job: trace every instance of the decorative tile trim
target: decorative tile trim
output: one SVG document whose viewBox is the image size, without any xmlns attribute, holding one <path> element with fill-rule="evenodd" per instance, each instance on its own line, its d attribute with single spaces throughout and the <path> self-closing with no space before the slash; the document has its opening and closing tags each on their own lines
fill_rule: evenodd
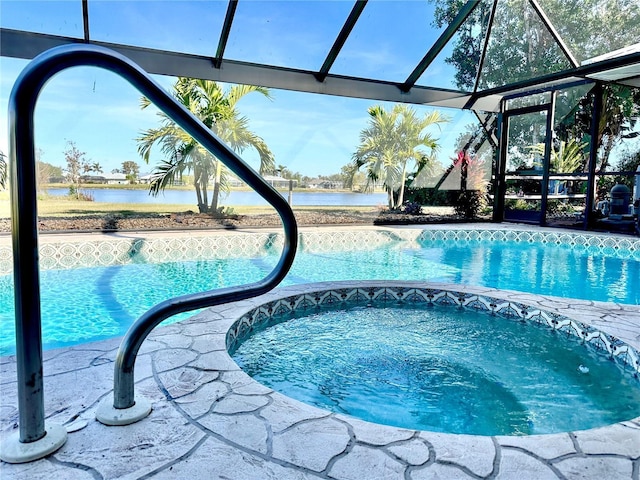
<svg viewBox="0 0 640 480">
<path fill-rule="evenodd" d="M 483 241 L 530 243 L 537 243 L 553 245 L 568 245 L 579 251 L 588 251 L 592 253 L 614 256 L 620 251 L 624 256 L 640 260 L 640 239 L 625 237 L 616 237 L 582 232 L 578 233 L 570 232 L 558 232 L 515 230 L 454 229 L 444 230 L 423 230 L 418 237 L 417 241 L 423 244 L 427 242 L 438 241 L 474 242 Z"/>
<path fill-rule="evenodd" d="M 388 231 L 366 230 L 342 230 L 335 232 L 302 232 L 300 235 L 300 246 L 302 250 L 314 253 L 333 251 L 339 250 L 340 251 L 373 250 L 381 246 L 399 242 L 404 240 Z"/>
<path fill-rule="evenodd" d="M 282 245 L 282 236 L 278 234 L 257 233 L 253 234 L 170 237 L 166 238 L 145 238 L 111 239 L 82 242 L 50 243 L 41 244 L 39 248 L 40 260 L 40 268 L 44 270 L 120 265 L 135 263 L 156 263 L 168 261 L 185 261 L 244 257 L 261 255 L 273 248 Z M 13 270 L 12 247 L 0 247 L 0 274 L 8 274 Z"/>
<path fill-rule="evenodd" d="M 13 271 L 13 267 L 12 246 L 0 246 L 0 275 L 7 274 Z"/>
<path fill-rule="evenodd" d="M 622 341 L 581 322 L 564 316 L 512 301 L 458 291 L 424 288 L 385 286 L 365 286 L 361 287 L 329 289 L 289 296 L 265 303 L 247 312 L 232 324 L 226 335 L 226 349 L 231 353 L 254 331 L 267 325 L 277 317 L 295 312 L 312 311 L 320 307 L 334 307 L 338 309 L 356 305 L 378 305 L 408 303 L 427 306 L 432 305 L 450 306 L 485 312 L 524 323 L 537 324 L 554 331 L 578 338 L 585 345 L 614 360 L 625 370 L 630 368 L 636 378 L 640 377 L 640 352 Z"/>
<path fill-rule="evenodd" d="M 48 243 L 40 244 L 40 268 L 44 270 L 120 265 L 135 263 L 157 263 L 167 261 L 185 261 L 259 256 L 273 249 L 280 251 L 283 245 L 283 235 L 279 233 L 253 233 L 251 234 L 214 234 L 209 236 L 157 238 L 108 239 L 84 242 Z M 368 249 L 374 249 L 384 245 L 405 240 L 387 231 L 366 231 L 308 232 L 300 234 L 300 250 L 311 252 L 346 251 Z M 0 247 L 0 275 L 11 273 L 13 264 L 11 246 Z"/>
<path fill-rule="evenodd" d="M 44 270 L 119 265 L 142 262 L 148 263 L 229 258 L 243 256 L 256 256 L 273 249 L 279 251 L 284 243 L 282 233 L 244 233 L 222 234 L 215 233 L 209 236 L 173 236 L 166 238 L 151 238 L 109 239 L 84 242 L 46 243 L 40 245 L 40 268 Z M 640 239 L 606 236 L 584 233 L 570 233 L 476 229 L 398 230 L 382 230 L 347 230 L 315 232 L 301 232 L 300 237 L 300 247 L 302 251 L 313 252 L 348 251 L 377 248 L 383 245 L 418 242 L 423 244 L 434 241 L 445 241 L 468 242 L 483 241 L 537 243 L 561 245 L 568 245 L 575 249 L 611 256 L 621 255 L 640 260 Z M 13 264 L 11 245 L 0 246 L 0 275 L 11 273 Z"/>
</svg>

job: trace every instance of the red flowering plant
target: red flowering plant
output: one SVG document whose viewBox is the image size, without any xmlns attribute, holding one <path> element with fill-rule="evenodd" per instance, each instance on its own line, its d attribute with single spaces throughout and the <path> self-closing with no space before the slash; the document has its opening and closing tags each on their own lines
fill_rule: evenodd
<svg viewBox="0 0 640 480">
<path fill-rule="evenodd" d="M 484 158 L 481 158 L 462 149 L 454 160 L 454 164 L 456 168 L 460 168 L 461 176 L 461 184 L 460 193 L 454 205 L 454 209 L 457 215 L 467 219 L 475 218 L 478 214 L 479 210 L 486 205 L 486 190 L 488 183 L 488 179 L 487 164 Z"/>
</svg>

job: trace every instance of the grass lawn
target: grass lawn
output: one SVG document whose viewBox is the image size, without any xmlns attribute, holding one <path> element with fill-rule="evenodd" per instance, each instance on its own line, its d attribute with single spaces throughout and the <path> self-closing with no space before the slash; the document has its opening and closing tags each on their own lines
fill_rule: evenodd
<svg viewBox="0 0 640 480">
<path fill-rule="evenodd" d="M 78 217 L 90 215 L 98 216 L 111 215 L 130 216 L 144 214 L 166 214 L 182 212 L 189 210 L 196 212 L 196 206 L 180 204 L 153 204 L 141 203 L 137 204 L 123 203 L 102 203 L 79 200 L 67 197 L 51 196 L 45 196 L 38 199 L 38 216 L 43 217 Z M 294 206 L 294 211 L 325 212 L 368 212 L 376 210 L 376 207 L 348 206 Z M 261 214 L 276 213 L 271 206 L 242 206 L 224 205 L 233 209 L 233 213 L 242 215 L 251 214 Z M 0 218 L 9 218 L 11 214 L 9 196 L 9 191 L 0 191 Z"/>
<path fill-rule="evenodd" d="M 100 203 L 73 199 L 66 197 L 43 197 L 38 199 L 38 215 L 42 217 L 70 217 L 92 215 L 102 215 L 118 213 L 124 216 L 143 213 L 158 214 L 166 214 L 184 211 L 189 209 L 188 205 L 150 204 Z M 11 217 L 9 195 L 6 191 L 0 193 L 0 218 L 6 218 Z"/>
</svg>

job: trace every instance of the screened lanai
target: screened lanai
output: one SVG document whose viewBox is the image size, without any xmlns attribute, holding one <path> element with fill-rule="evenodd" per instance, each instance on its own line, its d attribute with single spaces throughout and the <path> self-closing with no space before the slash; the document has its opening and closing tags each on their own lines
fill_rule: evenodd
<svg viewBox="0 0 640 480">
<path fill-rule="evenodd" d="M 349 238 L 348 251 L 368 250 L 342 269 L 349 279 L 360 266 L 368 275 L 383 263 L 367 251 L 381 239 L 403 255 L 383 274 L 395 279 L 409 261 L 421 272 L 435 260 L 429 252 L 405 257 L 398 244 L 419 242 L 419 228 L 363 229 L 354 237 L 333 226 L 319 241 L 314 230 L 299 236 L 291 204 L 291 177 L 288 203 L 234 155 L 245 154 L 248 167 L 262 160 L 254 153 L 226 147 L 210 131 L 219 119 L 198 120 L 169 97 L 129 60 L 154 76 L 156 83 L 169 90 L 185 78 L 270 89 L 236 119 L 251 124 L 277 154 L 268 179 L 275 186 L 284 170 L 344 171 L 352 177 L 350 188 L 382 188 L 408 203 L 389 207 L 407 214 L 406 204 L 452 206 L 455 219 L 521 223 L 640 234 L 640 11 L 637 0 L 369 0 L 299 1 L 221 0 L 118 1 L 108 0 L 1 1 L 0 6 L 0 110 L 0 132 L 0 165 L 1 195 L 11 181 L 12 223 L 13 282 L 3 299 L 15 297 L 15 353 L 2 366 L 5 378 L 16 372 L 17 383 L 5 382 L 11 418 L 4 430 L 15 430 L 3 445 L 2 469 L 48 479 L 65 470 L 107 477 L 192 476 L 204 464 L 217 476 L 292 478 L 356 478 L 391 465 L 403 477 L 444 471 L 449 478 L 511 476 L 617 475 L 623 469 L 638 476 L 637 419 L 599 427 L 560 429 L 557 437 L 507 438 L 498 436 L 389 432 L 312 412 L 303 411 L 244 379 L 227 354 L 229 338 L 257 325 L 234 317 L 240 309 L 255 308 L 256 318 L 277 303 L 318 307 L 317 280 L 336 288 L 326 298 L 348 297 L 333 277 L 318 280 L 310 274 L 327 269 L 329 254 L 294 278 L 297 284 L 268 304 L 248 303 L 275 288 L 292 267 L 298 241 L 315 254 Z M 198 272 L 167 284 L 170 298 L 133 315 L 129 303 L 140 307 L 152 289 L 151 274 L 125 282 L 126 298 L 118 294 L 113 270 L 100 274 L 99 289 L 76 273 L 83 261 L 123 270 L 124 264 L 149 264 L 190 274 L 190 267 L 165 267 L 164 260 L 182 253 L 213 256 L 209 236 L 199 236 L 176 214 L 169 216 L 173 231 L 145 234 L 126 228 L 103 243 L 90 232 L 80 240 L 51 235 L 38 251 L 38 161 L 61 163 L 60 153 L 74 157 L 76 140 L 96 163 L 85 163 L 88 173 L 102 161 L 111 167 L 142 159 L 150 169 L 167 151 L 147 155 L 142 139 L 159 117 L 148 101 L 154 98 L 210 152 L 219 152 L 213 189 L 219 188 L 219 166 L 224 157 L 238 176 L 276 207 L 285 230 L 280 259 L 261 281 L 245 283 L 266 272 L 280 239 L 270 232 L 216 232 L 215 255 L 254 249 L 247 236 L 266 254 L 216 269 L 216 284 L 196 288 L 194 277 L 211 280 Z M 606 257 L 596 269 L 591 256 L 582 271 L 552 257 L 549 264 L 518 253 L 520 266 L 504 255 L 506 287 L 461 282 L 459 291 L 440 290 L 444 272 L 468 270 L 437 263 L 423 296 L 431 303 L 435 293 L 446 302 L 516 319 L 520 329 L 531 316 L 602 351 L 605 363 L 619 358 L 638 371 L 637 306 L 604 298 L 562 299 L 564 286 L 587 286 L 581 275 L 593 272 L 606 291 L 621 286 L 636 296 L 638 276 L 631 261 L 611 268 Z M 354 179 L 362 166 L 357 152 L 370 116 L 406 104 L 422 115 L 438 115 L 431 150 L 411 165 L 401 160 L 402 177 L 370 175 L 357 187 Z M 44 404 L 41 305 L 55 305 L 52 330 L 61 330 L 77 307 L 83 320 L 114 319 L 123 340 L 117 352 L 113 337 L 101 332 L 98 346 L 71 342 L 73 354 L 48 357 L 72 365 L 72 370 L 52 369 L 59 386 L 53 396 L 61 408 Z M 558 234 L 510 225 L 494 227 L 434 229 L 433 238 L 465 246 L 468 238 L 481 232 L 502 239 L 522 233 L 516 244 L 557 243 Z M 52 270 L 72 270 L 72 281 L 54 280 L 62 304 L 40 300 L 39 254 Z M 178 325 L 148 350 L 137 351 L 154 328 L 172 315 L 222 305 Z M 575 234 L 559 243 L 581 246 L 596 238 L 599 250 L 638 251 L 626 237 Z M 560 280 L 550 292 L 520 290 L 511 279 L 528 276 L 539 286 L 549 273 Z M 393 290 L 399 303 L 420 279 L 412 270 L 408 280 L 383 289 L 384 302 Z M 80 432 L 58 455 L 21 471 L 8 464 L 36 461 L 65 445 L 68 433 Z M 102 295 L 97 309 L 86 291 L 69 288 L 84 282 Z M 480 248 L 470 258 L 483 271 L 493 270 Z M 74 63 L 59 52 L 95 56 L 102 61 Z M 144 380 L 135 389 L 134 366 L 139 352 Z M 363 299 L 362 282 L 339 284 Z M 113 389 L 103 384 L 105 369 L 114 367 Z M 54 48 L 76 44 L 102 47 L 86 51 Z M 59 71 L 41 90 L 35 72 L 43 76 Z M 140 252 L 148 246 L 159 255 L 140 262 Z M 45 425 L 45 420 L 69 415 L 69 423 Z M 172 358 L 164 366 L 156 353 L 170 349 Z M 224 269 L 242 278 L 227 287 Z M 177 449 L 162 437 L 167 432 L 180 441 Z M 582 375 L 590 372 L 580 363 L 569 367 Z M 207 291 L 177 293 L 177 285 Z M 32 87 L 39 101 L 21 94 Z M 8 151 L 12 176 L 5 182 Z M 153 421 L 135 425 L 153 410 Z M 113 425 L 134 427 L 120 434 Z M 177 161 L 184 151 L 171 151 Z"/>
<path fill-rule="evenodd" d="M 208 79 L 226 83 L 257 85 L 279 90 L 444 109 L 455 120 L 458 110 L 465 113 L 431 174 L 409 186 L 408 190 L 428 189 L 428 194 L 410 193 L 420 200 L 445 192 L 444 201 L 471 201 L 480 194 L 494 221 L 516 221 L 550 226 L 560 217 L 566 225 L 584 228 L 616 228 L 632 221 L 635 179 L 639 153 L 640 77 L 640 12 L 636 0 L 597 0 L 355 1 L 138 1 L 124 2 L 76 0 L 56 2 L 2 2 L 0 55 L 5 58 L 30 59 L 56 45 L 79 43 L 102 45 L 122 53 L 152 74 Z M 619 183 L 631 191 L 614 210 L 601 208 L 602 202 L 615 203 L 610 191 Z M 314 130 L 312 113 L 307 128 Z"/>
</svg>

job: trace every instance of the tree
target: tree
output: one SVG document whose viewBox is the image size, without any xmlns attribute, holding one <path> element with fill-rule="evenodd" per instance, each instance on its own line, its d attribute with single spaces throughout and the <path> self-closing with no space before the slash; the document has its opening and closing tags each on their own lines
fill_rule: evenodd
<svg viewBox="0 0 640 480">
<path fill-rule="evenodd" d="M 552 20 L 560 36 L 566 41 L 576 57 L 580 60 L 587 59 L 611 52 L 636 42 L 640 33 L 640 11 L 637 0 L 545 0 L 542 4 L 548 17 Z"/>
<path fill-rule="evenodd" d="M 286 166 L 280 164 L 276 166 L 274 170 L 278 175 L 279 176 L 283 178 L 288 179 L 293 177 L 293 172 L 289 170 Z"/>
<path fill-rule="evenodd" d="M 36 149 L 36 185 L 39 191 L 41 190 L 43 185 L 50 183 L 50 178 L 62 178 L 63 176 L 62 168 L 43 161 L 42 160 L 44 153 L 42 149 Z"/>
<path fill-rule="evenodd" d="M 147 130 L 137 139 L 139 152 L 145 162 L 149 162 L 152 147 L 157 143 L 167 158 L 158 165 L 152 175 L 149 193 L 156 195 L 168 185 L 182 178 L 183 172 L 193 172 L 193 181 L 196 192 L 199 211 L 217 213 L 220 191 L 228 191 L 226 180 L 226 170 L 219 159 L 214 157 L 178 126 L 165 113 L 159 112 L 161 127 Z M 196 116 L 224 142 L 240 154 L 247 148 L 253 148 L 258 152 L 260 159 L 260 174 L 273 172 L 275 161 L 273 155 L 262 138 L 249 130 L 248 119 L 240 114 L 237 108 L 238 101 L 247 94 L 257 92 L 271 99 L 268 88 L 242 85 L 238 85 L 225 90 L 216 82 L 207 80 L 191 79 L 180 77 L 173 87 L 172 95 Z M 208 184 L 213 177 L 214 189 L 209 205 Z M 142 98 L 141 109 L 151 105 L 148 99 Z"/>
<path fill-rule="evenodd" d="M 569 62 L 528 0 L 501 0 L 496 3 L 496 10 L 480 80 L 480 88 L 499 86 L 520 80 L 570 68 Z M 640 33 L 640 11 L 637 7 L 637 0 L 546 0 L 539 3 L 559 34 L 579 61 L 607 53 L 633 43 Z M 480 2 L 458 30 L 451 43 L 450 53 L 445 61 L 456 68 L 455 80 L 459 88 L 469 90 L 473 88 L 488 25 L 488 18 L 493 2 Z M 463 0 L 428 0 L 434 4 L 433 26 L 439 28 L 449 25 L 467 1 Z"/>
<path fill-rule="evenodd" d="M 582 169 L 585 163 L 585 157 L 584 150 L 588 143 L 581 143 L 572 139 L 567 142 L 560 140 L 558 149 L 552 148 L 550 159 L 550 171 L 556 173 L 573 173 Z M 541 143 L 529 147 L 531 151 L 540 157 L 544 157 L 545 151 L 545 144 Z M 558 196 L 560 187 L 565 182 L 559 181 L 555 181 L 555 187 L 554 194 Z"/>
<path fill-rule="evenodd" d="M 71 184 L 69 194 L 80 200 L 81 196 L 80 191 L 82 176 L 91 173 L 101 173 L 102 169 L 98 162 L 92 162 L 85 157 L 86 153 L 79 150 L 73 141 L 67 141 L 67 148 L 64 152 L 64 154 L 67 166 L 67 179 Z"/>
<path fill-rule="evenodd" d="M 37 161 L 37 176 L 36 180 L 39 190 L 44 185 L 52 182 L 63 177 L 62 168 L 42 161 Z M 55 180 L 50 180 L 53 178 Z"/>
<path fill-rule="evenodd" d="M 122 164 L 122 168 L 121 172 L 126 175 L 127 179 L 131 184 L 135 183 L 138 177 L 139 173 L 139 167 L 137 163 L 133 161 L 124 161 Z"/>
<path fill-rule="evenodd" d="M 570 64 L 527 0 L 502 0 L 498 2 L 482 72 L 479 78 L 479 88 L 494 87 L 571 68 Z M 599 0 L 550 0 L 540 3 L 559 34 L 580 61 L 619 49 L 621 35 L 628 39 L 637 38 L 640 33 L 640 11 L 637 7 L 637 0 L 618 0 L 614 2 Z M 616 143 L 630 134 L 640 113 L 640 89 L 619 85 L 605 84 L 603 90 L 603 111 L 595 142 L 600 151 L 598 171 L 605 171 L 609 164 L 609 155 Z M 491 2 L 480 2 L 458 31 L 452 42 L 451 54 L 444 60 L 456 68 L 455 81 L 459 89 L 470 90 L 474 87 Z M 435 4 L 433 25 L 439 28 L 448 25 L 467 1 L 464 0 L 429 1 Z M 585 98 L 577 108 L 576 125 L 572 130 L 572 138 L 566 135 L 561 139 L 581 141 L 584 133 L 589 132 L 592 98 Z M 513 138 L 521 131 L 526 132 L 531 125 L 511 123 L 509 135 Z"/>
<path fill-rule="evenodd" d="M 618 161 L 616 169 L 621 172 L 636 172 L 640 164 L 640 149 L 634 152 L 626 151 Z"/>
<path fill-rule="evenodd" d="M 623 85 L 609 84 L 604 84 L 602 90 L 603 107 L 597 133 L 596 142 L 599 149 L 596 168 L 598 172 L 607 171 L 610 166 L 610 156 L 615 146 L 623 140 L 635 138 L 640 135 L 636 130 L 640 116 L 640 88 L 635 88 Z M 571 123 L 562 122 L 560 134 L 567 138 L 573 137 L 581 139 L 590 132 L 592 106 L 594 99 L 592 94 L 582 97 L 567 114 Z"/>
<path fill-rule="evenodd" d="M 486 32 L 490 5 L 485 2 L 480 2 L 467 19 L 460 27 L 457 35 L 453 41 L 453 46 L 450 56 L 444 61 L 457 68 L 454 76 L 456 86 L 463 90 L 471 90 L 474 86 L 477 68 L 480 60 L 484 32 Z M 435 4 L 433 25 L 439 28 L 445 27 L 451 23 L 461 9 L 467 2 L 467 0 L 452 0 L 444 1 L 428 0 Z"/>
<path fill-rule="evenodd" d="M 634 187 L 635 176 L 621 175 L 614 176 L 600 176 L 598 182 L 598 189 L 603 190 L 608 193 L 615 184 L 625 184 L 632 192 Z M 618 161 L 614 168 L 620 172 L 636 172 L 640 164 L 640 150 L 636 150 L 635 152 L 628 151 L 624 153 Z"/>
<path fill-rule="evenodd" d="M 341 171 L 339 175 L 339 181 L 341 181 L 345 189 L 353 189 L 362 185 L 366 184 L 366 176 L 363 172 L 359 171 L 358 166 L 353 162 L 348 164 L 341 167 Z"/>
<path fill-rule="evenodd" d="M 584 150 L 587 145 L 586 143 L 580 143 L 572 139 L 567 142 L 561 140 L 557 149 L 553 147 L 550 157 L 551 162 L 550 167 L 551 172 L 560 173 L 573 173 L 583 168 L 585 163 Z M 544 158 L 545 150 L 545 144 L 541 143 L 529 147 L 530 150 L 539 156 Z"/>
<path fill-rule="evenodd" d="M 436 138 L 426 130 L 433 125 L 439 125 L 448 121 L 437 111 L 433 111 L 420 119 L 414 109 L 406 105 L 396 104 L 390 112 L 379 106 L 369 107 L 369 126 L 360 132 L 360 146 L 353 155 L 353 173 L 364 166 L 367 174 L 367 188 L 369 189 L 381 180 L 388 196 L 388 205 L 390 209 L 397 209 L 403 204 L 404 192 L 407 175 L 407 168 L 410 161 L 415 162 L 416 178 L 420 178 L 428 172 L 433 161 L 433 156 L 439 147 Z"/>
<path fill-rule="evenodd" d="M 633 88 L 628 86 L 611 84 L 603 86 L 603 109 L 598 130 L 597 144 L 601 149 L 599 171 L 606 171 L 609 165 L 609 158 L 614 146 L 623 139 L 634 138 L 638 136 L 635 127 L 640 117 L 640 88 Z"/>
</svg>

